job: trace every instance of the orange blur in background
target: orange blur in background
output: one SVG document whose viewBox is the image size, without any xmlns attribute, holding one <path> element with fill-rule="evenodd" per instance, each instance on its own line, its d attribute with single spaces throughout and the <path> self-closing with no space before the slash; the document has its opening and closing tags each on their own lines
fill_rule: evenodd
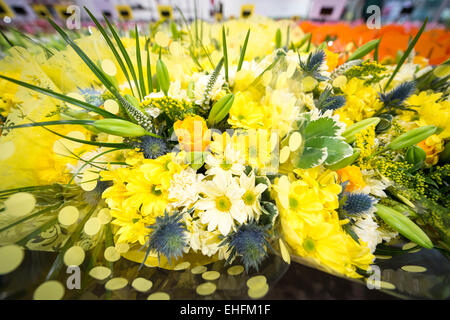
<svg viewBox="0 0 450 320">
<path fill-rule="evenodd" d="M 409 39 L 414 37 L 418 31 L 420 27 L 411 26 L 407 28 L 401 25 L 393 24 L 384 26 L 379 29 L 370 29 L 364 24 L 353 26 L 346 23 L 337 23 L 319 24 L 305 21 L 300 23 L 300 26 L 305 33 L 312 33 L 312 43 L 317 45 L 325 41 L 333 40 L 333 44 L 327 48 L 332 51 L 341 53 L 349 51 L 349 47 L 352 47 L 351 51 L 356 50 L 355 43 L 358 47 L 371 40 L 377 39 L 381 39 L 379 50 L 379 57 L 380 61 L 387 59 L 395 59 L 396 55 L 399 50 L 403 51 L 407 48 Z M 450 55 L 450 32 L 443 29 L 436 28 L 424 31 L 415 47 L 416 54 L 429 59 L 429 63 L 433 65 L 437 65 L 445 61 Z M 346 55 L 341 57 L 345 62 Z"/>
</svg>

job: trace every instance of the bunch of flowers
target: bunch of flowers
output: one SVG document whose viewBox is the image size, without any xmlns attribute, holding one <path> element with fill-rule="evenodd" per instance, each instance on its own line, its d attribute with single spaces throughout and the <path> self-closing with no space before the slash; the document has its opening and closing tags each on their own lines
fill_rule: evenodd
<svg viewBox="0 0 450 320">
<path fill-rule="evenodd" d="M 367 43 L 353 52 L 345 63 L 339 63 L 339 55 L 323 45 L 314 46 L 298 27 L 285 21 L 276 22 L 263 18 L 230 21 L 222 25 L 199 22 L 181 27 L 172 22 L 159 23 L 145 32 L 137 28 L 123 35 L 107 19 L 105 28 L 88 11 L 97 27 L 87 36 L 74 40 L 53 21 L 48 20 L 69 47 L 50 53 L 38 46 L 31 54 L 19 46 L 12 47 L 1 62 L 2 114 L 0 202 L 1 206 L 0 244 L 9 246 L 13 243 L 30 249 L 59 251 L 59 255 L 46 279 L 50 279 L 61 271 L 62 260 L 67 265 L 88 264 L 89 271 L 93 271 L 101 249 L 108 264 L 122 257 L 142 265 L 178 270 L 181 265 L 202 266 L 219 260 L 242 263 L 247 271 L 257 270 L 269 255 L 280 253 L 285 262 L 290 263 L 290 254 L 331 272 L 355 278 L 369 276 L 377 245 L 402 236 L 426 248 L 436 246 L 449 251 L 448 174 L 450 104 L 448 100 L 450 67 L 447 62 L 437 67 L 417 62 L 412 50 L 425 27 L 424 23 L 397 64 L 391 65 L 364 58 L 378 47 L 379 41 Z M 85 262 L 86 252 L 91 252 L 92 259 Z"/>
</svg>

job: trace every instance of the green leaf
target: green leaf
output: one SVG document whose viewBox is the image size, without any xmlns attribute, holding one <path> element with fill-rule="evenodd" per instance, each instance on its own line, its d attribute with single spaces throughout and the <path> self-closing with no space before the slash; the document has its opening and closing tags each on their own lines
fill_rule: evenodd
<svg viewBox="0 0 450 320">
<path fill-rule="evenodd" d="M 327 152 L 327 157 L 324 163 L 328 165 L 331 165 L 339 161 L 352 155 L 353 151 L 352 147 L 344 141 L 337 138 L 331 137 L 315 137 L 308 139 L 305 143 L 305 148 L 310 147 L 318 149 L 326 148 Z"/>
<path fill-rule="evenodd" d="M 74 50 L 78 55 L 86 64 L 97 77 L 109 91 L 115 95 L 120 94 L 116 90 L 114 86 L 107 77 L 105 78 L 103 73 L 98 67 L 79 47 L 67 34 L 64 30 L 62 30 L 52 19 L 48 18 L 47 19 L 52 26 L 61 36 Z"/>
<path fill-rule="evenodd" d="M 239 61 L 237 69 L 237 71 L 240 71 L 242 67 L 243 62 L 245 57 L 245 53 L 247 48 L 250 32 L 250 29 L 249 29 L 246 35 L 243 46 L 241 52 Z"/>
<path fill-rule="evenodd" d="M 120 148 L 117 148 L 113 149 L 107 150 L 101 153 L 96 155 L 90 159 L 85 161 L 85 163 L 80 167 L 78 169 L 72 176 L 72 177 L 69 182 L 69 185 L 87 165 L 92 164 L 93 161 L 98 158 L 108 153 L 113 152 L 120 150 L 121 150 Z"/>
<path fill-rule="evenodd" d="M 327 166 L 328 169 L 333 170 L 338 170 L 345 167 L 349 166 L 357 160 L 360 154 L 360 150 L 355 148 L 352 155 L 341 160 L 330 166 Z"/>
<path fill-rule="evenodd" d="M 103 15 L 106 22 L 117 44 L 122 55 L 125 60 L 129 70 L 131 74 L 137 89 L 140 100 L 142 97 L 141 93 L 139 89 L 138 83 L 135 70 L 130 58 L 118 34 L 105 15 Z M 132 87 L 130 84 L 130 88 L 132 89 Z"/>
<path fill-rule="evenodd" d="M 153 92 L 153 88 L 152 75 L 150 59 L 149 45 L 149 41 L 146 41 L 146 45 L 147 69 L 147 76 L 148 92 L 151 93 Z"/>
<path fill-rule="evenodd" d="M 309 122 L 305 129 L 304 136 L 305 140 L 314 137 L 326 136 L 331 137 L 337 136 L 337 134 L 340 128 L 335 121 L 331 118 L 323 117 L 316 120 Z"/>
<path fill-rule="evenodd" d="M 321 164 L 327 159 L 328 153 L 326 148 L 319 149 L 311 147 L 305 147 L 303 153 L 295 156 L 292 158 L 291 162 L 296 168 L 305 169 L 311 168 L 317 166 Z"/>
<path fill-rule="evenodd" d="M 227 46 L 225 30 L 225 28 L 223 25 L 222 30 L 222 36 L 223 54 L 224 60 L 225 78 L 228 83 L 228 61 Z"/>
<path fill-rule="evenodd" d="M 107 118 L 119 118 L 118 116 L 98 107 L 95 106 L 80 100 L 75 99 L 71 97 L 55 92 L 49 89 L 44 88 L 33 85 L 25 82 L 0 75 L 0 78 L 4 79 L 24 87 L 46 95 L 80 107 L 86 110 L 94 112 Z"/>
<path fill-rule="evenodd" d="M 91 141 L 74 138 L 67 136 L 63 135 L 45 127 L 42 127 L 46 130 L 54 134 L 66 139 L 80 143 L 97 146 L 126 149 L 132 149 L 132 146 L 124 143 L 110 143 Z"/>
<path fill-rule="evenodd" d="M 3 126 L 3 129 L 8 129 L 6 130 L 13 129 L 41 126 L 58 125 L 65 125 L 69 124 L 80 125 L 87 125 L 91 124 L 95 121 L 93 120 L 56 120 L 58 121 L 37 122 L 23 124 L 19 125 L 7 126 Z"/>
<path fill-rule="evenodd" d="M 277 206 L 271 202 L 267 201 L 261 201 L 260 203 L 262 207 L 263 214 L 260 217 L 260 218 L 259 222 L 263 224 L 264 225 L 268 225 L 273 226 L 275 223 L 276 218 L 278 217 L 279 213 Z"/>
<path fill-rule="evenodd" d="M 108 34 L 107 35 L 106 31 L 91 12 L 86 8 L 88 7 L 84 7 L 88 14 L 99 30 L 105 40 L 110 48 L 117 61 L 129 84 L 130 88 L 132 88 L 132 87 L 129 75 L 124 63 L 112 41 Z"/>
<path fill-rule="evenodd" d="M 136 53 L 137 65 L 139 77 L 139 84 L 141 91 L 142 97 L 147 96 L 146 92 L 144 79 L 143 74 L 143 70 L 141 58 L 140 44 L 139 41 L 139 34 L 136 23 L 135 25 L 135 33 L 136 49 Z"/>
<path fill-rule="evenodd" d="M 394 71 L 384 87 L 385 91 L 389 86 L 392 81 L 409 55 L 413 49 L 424 30 L 428 21 L 428 17 L 426 17 L 424 22 L 416 35 L 412 41 L 410 42 L 408 47 L 400 59 Z"/>
</svg>

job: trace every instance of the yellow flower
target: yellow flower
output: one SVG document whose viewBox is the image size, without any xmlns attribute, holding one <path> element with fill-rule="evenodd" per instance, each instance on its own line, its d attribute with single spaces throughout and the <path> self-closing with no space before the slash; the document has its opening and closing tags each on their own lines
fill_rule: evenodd
<svg viewBox="0 0 450 320">
<path fill-rule="evenodd" d="M 360 169 L 358 166 L 351 165 L 341 169 L 337 170 L 337 172 L 339 176 L 341 182 L 348 182 L 345 189 L 347 191 L 353 192 L 352 191 L 362 190 L 366 185 Z"/>
<path fill-rule="evenodd" d="M 179 120 L 174 123 L 174 130 L 177 136 L 182 150 L 187 152 L 198 151 L 204 151 L 209 146 L 210 142 L 210 134 L 205 121 L 202 117 L 197 115 L 193 116 L 188 116 L 183 120 Z"/>
<path fill-rule="evenodd" d="M 326 49 L 325 48 L 326 58 L 326 63 L 328 67 L 328 72 L 332 72 L 336 67 L 338 65 L 339 59 L 339 54 L 333 52 Z"/>
<path fill-rule="evenodd" d="M 371 117 L 377 110 L 381 108 L 382 104 L 378 97 L 377 91 L 373 88 L 364 84 L 364 80 L 356 78 L 353 78 L 341 87 L 346 99 L 346 104 L 335 112 L 340 115 L 340 120 L 344 122 L 348 125 L 350 125 L 361 120 Z"/>
<path fill-rule="evenodd" d="M 158 181 L 163 187 L 166 191 L 170 186 L 170 181 L 174 174 L 180 173 L 186 166 L 179 163 L 177 158 L 175 154 L 169 153 L 156 159 L 144 159 L 140 169 L 146 178 L 150 181 Z"/>
<path fill-rule="evenodd" d="M 215 153 L 218 157 L 222 157 L 226 155 L 226 151 L 227 147 L 239 153 L 239 156 L 243 158 L 246 164 L 251 166 L 261 172 L 275 172 L 278 168 L 278 164 L 277 155 L 274 154 L 272 150 L 277 146 L 270 131 L 262 129 L 257 130 L 239 131 L 235 131 L 231 137 L 226 131 L 223 134 L 213 133 L 213 141 L 211 144 L 211 151 Z"/>
<path fill-rule="evenodd" d="M 439 153 L 443 151 L 444 149 L 444 144 L 443 140 L 437 135 L 435 134 L 417 144 L 419 145 L 418 146 L 423 149 L 426 153 L 426 158 L 425 162 L 430 165 L 434 165 L 438 163 L 439 157 Z"/>
<path fill-rule="evenodd" d="M 113 185 L 105 190 L 102 195 L 111 210 L 111 214 L 114 219 L 112 223 L 118 228 L 115 233 L 118 237 L 118 242 L 133 243 L 137 241 L 141 244 L 145 244 L 145 237 L 149 232 L 148 226 L 154 223 L 157 217 L 163 214 L 170 202 L 169 195 L 170 182 L 175 174 L 179 173 L 187 166 L 180 163 L 180 159 L 174 154 L 169 153 L 156 159 L 143 159 L 135 162 L 135 166 L 128 168 L 120 168 L 101 172 L 102 180 L 112 181 Z"/>
<path fill-rule="evenodd" d="M 341 187 L 337 182 L 337 173 L 318 167 L 305 170 L 295 169 L 290 182 L 286 176 L 277 179 L 274 184 L 272 194 L 276 200 L 280 211 L 280 220 L 285 240 L 297 255 L 304 257 L 330 269 L 350 277 L 360 277 L 356 272 L 356 267 L 367 270 L 374 257 L 365 243 L 358 244 L 343 230 L 341 225 L 349 221 L 339 220 L 336 210 L 339 206 L 338 195 L 341 191 Z"/>
<path fill-rule="evenodd" d="M 155 218 L 163 213 L 169 201 L 167 191 L 161 186 L 158 175 L 149 176 L 144 174 L 144 172 L 140 170 L 133 170 L 132 174 L 128 176 L 126 188 L 128 197 L 123 201 L 124 208 L 134 208 L 140 211 L 143 216 L 153 215 Z"/>
<path fill-rule="evenodd" d="M 423 91 L 416 95 L 412 95 L 405 103 L 418 112 L 416 113 L 409 111 L 403 112 L 402 119 L 408 121 L 415 121 L 417 126 L 434 125 L 444 130 L 438 134 L 441 139 L 446 139 L 450 138 L 450 100 L 437 101 L 442 97 L 442 93 L 430 93 Z"/>
<path fill-rule="evenodd" d="M 251 94 L 248 92 L 238 92 L 235 96 L 234 102 L 229 112 L 229 116 L 228 123 L 236 128 L 251 129 L 263 128 L 265 115 L 264 110 L 262 106 L 256 102 L 252 100 Z"/>
</svg>

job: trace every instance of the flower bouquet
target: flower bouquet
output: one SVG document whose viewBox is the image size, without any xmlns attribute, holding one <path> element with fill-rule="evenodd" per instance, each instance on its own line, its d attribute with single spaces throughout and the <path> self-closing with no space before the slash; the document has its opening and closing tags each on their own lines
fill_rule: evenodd
<svg viewBox="0 0 450 320">
<path fill-rule="evenodd" d="M 86 9 L 96 27 L 75 40 L 50 18 L 49 22 L 68 47 L 50 50 L 36 40 L 28 44 L 33 50 L 12 43 L 0 65 L 2 112 L 0 203 L 0 270 L 5 298 L 61 299 L 123 299 L 262 298 L 288 268 L 290 259 L 403 296 L 445 297 L 448 287 L 449 218 L 448 213 L 449 102 L 448 93 L 449 63 L 432 68 L 424 57 L 416 65 L 413 48 L 427 24 L 423 25 L 396 66 L 379 64 L 377 56 L 378 41 L 371 41 L 357 49 L 339 66 L 340 54 L 328 50 L 326 42 L 315 47 L 299 27 L 287 21 L 276 22 L 262 17 L 210 25 L 198 19 L 180 26 L 170 21 L 161 21 L 145 29 L 117 30 L 106 17 L 104 26 Z M 406 275 L 425 275 L 426 288 L 415 291 L 400 283 L 403 277 L 379 271 L 395 265 Z M 420 262 L 396 261 L 414 250 Z M 423 253 L 434 255 L 439 266 L 420 266 L 428 260 Z"/>
</svg>

